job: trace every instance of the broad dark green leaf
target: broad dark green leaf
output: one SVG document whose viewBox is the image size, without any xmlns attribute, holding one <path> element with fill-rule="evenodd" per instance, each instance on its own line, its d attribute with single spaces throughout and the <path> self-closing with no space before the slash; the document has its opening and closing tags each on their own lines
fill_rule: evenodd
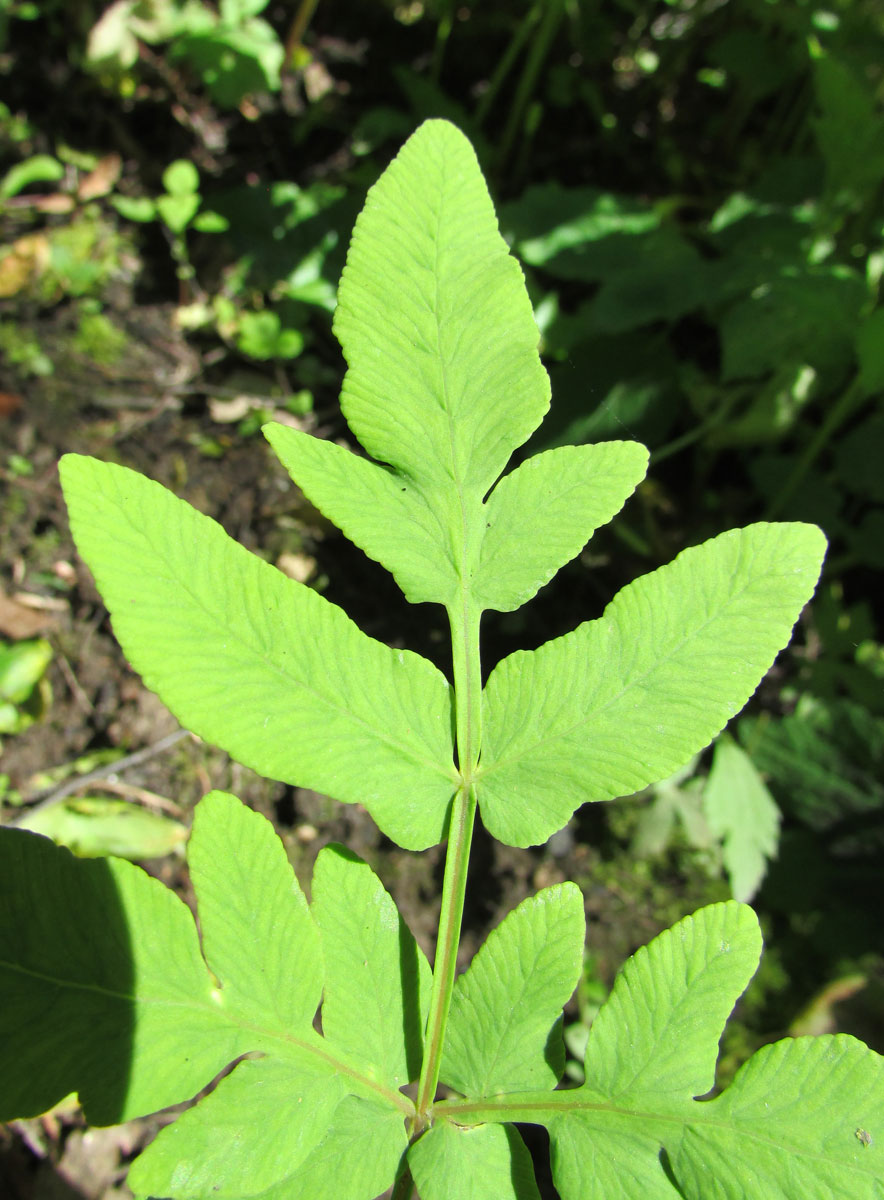
<svg viewBox="0 0 884 1200">
<path fill-rule="evenodd" d="M 722 348 L 722 377 L 725 382 L 740 379 L 755 379 L 787 365 L 808 365 L 832 382 L 843 380 L 853 361 L 856 328 L 865 298 L 865 288 L 858 274 L 848 268 L 819 266 L 793 271 L 773 279 L 732 305 L 723 316 L 720 325 Z"/>
<path fill-rule="evenodd" d="M 119 860 L 79 860 L 40 835 L 12 829 L 0 831 L 0 1120 L 36 1115 L 76 1090 L 90 1122 L 103 1125 L 142 1115 L 189 1098 L 249 1045 L 213 998 L 214 986 L 201 957 L 196 928 L 189 910 L 175 894 L 132 864 Z"/>
</svg>

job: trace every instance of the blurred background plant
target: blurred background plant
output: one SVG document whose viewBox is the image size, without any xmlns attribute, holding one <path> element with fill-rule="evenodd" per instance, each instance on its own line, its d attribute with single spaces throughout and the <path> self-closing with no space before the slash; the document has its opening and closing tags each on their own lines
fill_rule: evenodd
<svg viewBox="0 0 884 1200">
<path fill-rule="evenodd" d="M 309 506 L 285 500 L 255 434 L 270 416 L 347 440 L 336 402 L 343 364 L 329 328 L 345 246 L 366 188 L 421 119 L 447 116 L 472 138 L 498 203 L 503 232 L 525 266 L 553 388 L 552 411 L 530 448 L 619 437 L 642 439 L 652 451 L 651 475 L 617 521 L 524 612 L 488 622 L 489 658 L 562 632 L 595 614 L 620 584 L 728 526 L 773 518 L 817 521 L 831 540 L 825 577 L 790 649 L 716 747 L 679 776 L 620 806 L 581 812 L 565 840 L 538 852 L 549 869 L 586 874 L 591 918 L 601 889 L 628 913 L 652 911 L 660 927 L 703 899 L 733 893 L 759 908 L 773 947 L 742 1011 L 744 1024 L 728 1051 L 732 1067 L 753 1041 L 793 1027 L 849 1027 L 884 1050 L 884 954 L 879 915 L 884 839 L 884 408 L 884 0 L 299 0 L 0 1 L 0 437 L 10 444 L 0 463 L 11 501 L 0 529 L 0 561 L 37 594 L 50 586 L 95 617 L 76 582 L 51 573 L 66 531 L 57 500 L 42 502 L 56 456 L 73 447 L 132 462 L 200 500 L 251 546 L 345 603 L 372 633 L 395 638 L 403 612 L 381 574 L 357 562 Z M 645 937 L 632 933 L 596 954 L 579 1007 L 583 1029 L 619 961 Z M 108 745 L 111 721 L 93 710 L 89 745 Z M 198 464 L 220 461 L 217 486 Z M 20 721 L 25 700 L 6 700 Z M 246 442 L 259 467 L 245 470 Z"/>
</svg>

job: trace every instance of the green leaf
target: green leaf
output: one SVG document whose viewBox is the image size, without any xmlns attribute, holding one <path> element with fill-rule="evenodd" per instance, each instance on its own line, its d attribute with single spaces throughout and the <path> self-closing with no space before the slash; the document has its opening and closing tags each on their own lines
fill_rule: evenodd
<svg viewBox="0 0 884 1200">
<path fill-rule="evenodd" d="M 200 232 L 209 233 L 217 233 L 226 232 L 229 228 L 229 220 L 224 216 L 219 213 L 209 210 L 205 210 L 197 215 L 193 222 L 193 227 Z"/>
<path fill-rule="evenodd" d="M 260 13 L 267 7 L 268 0 L 220 0 L 220 15 L 222 22 L 231 26 L 235 26 Z"/>
<path fill-rule="evenodd" d="M 538 425 L 549 405 L 549 383 L 537 353 L 538 333 L 520 270 L 501 237 L 487 189 L 468 140 L 447 121 L 428 121 L 418 129 L 371 191 L 355 228 L 339 290 L 334 326 L 349 365 L 340 400 L 350 428 L 376 463 L 363 462 L 276 429 L 267 433 L 297 484 L 355 542 L 390 569 L 410 600 L 454 604 L 475 572 L 486 522 L 482 501 L 513 453 Z"/>
<path fill-rule="evenodd" d="M 779 834 L 780 815 L 778 807 L 747 753 L 726 736 L 717 742 L 712 765 L 704 794 L 704 811 L 712 833 L 723 842 L 723 862 L 728 874 L 734 899 L 748 902 L 758 890 L 766 872 L 768 860 L 776 856 Z"/>
<path fill-rule="evenodd" d="M 298 330 L 282 328 L 280 317 L 276 312 L 266 310 L 258 312 L 243 312 L 239 319 L 239 332 L 237 338 L 237 348 L 246 354 L 260 360 L 267 360 L 275 357 L 284 358 L 296 357 L 303 349 L 304 341 L 303 335 Z"/>
<path fill-rule="evenodd" d="M 710 273 L 706 261 L 689 241 L 670 229 L 662 229 L 633 240 L 630 246 L 631 254 L 619 269 L 609 275 L 587 309 L 587 317 L 591 331 L 613 334 L 662 320 L 673 322 L 679 317 L 700 307 L 707 298 Z"/>
<path fill-rule="evenodd" d="M 877 308 L 865 318 L 856 330 L 856 347 L 860 371 L 860 383 L 865 394 L 874 394 L 884 389 L 884 309 Z"/>
<path fill-rule="evenodd" d="M 184 231 L 198 211 L 201 201 L 199 195 L 187 193 L 182 195 L 160 195 L 155 202 L 155 207 L 160 217 L 173 233 L 179 234 Z"/>
<path fill-rule="evenodd" d="M 341 846 L 328 846 L 320 852 L 314 869 L 312 911 L 322 937 L 326 969 L 322 1019 L 324 1037 L 350 1057 L 369 1064 L 368 1073 L 397 1089 L 419 1076 L 432 979 L 429 964 L 386 890 L 367 864 Z"/>
<path fill-rule="evenodd" d="M 639 443 L 607 442 L 599 445 L 561 447 L 530 458 L 500 481 L 485 504 L 486 526 L 477 573 L 473 581 L 474 596 L 482 608 L 511 612 L 521 606 L 568 561 L 579 553 L 596 528 L 610 521 L 646 473 L 648 453 Z"/>
<path fill-rule="evenodd" d="M 554 1179 L 562 1200 L 673 1200 L 680 1194 L 665 1174 L 659 1155 L 667 1119 L 685 1119 L 678 1105 L 708 1091 L 713 1082 L 718 1042 L 725 1020 L 757 967 L 761 949 L 760 931 L 752 910 L 732 902 L 708 907 L 667 930 L 627 962 L 591 1028 L 585 1055 L 586 1084 L 567 1096 L 571 1107 L 549 1123 Z"/>
<path fill-rule="evenodd" d="M 266 776 L 317 790 L 343 801 L 364 803 L 386 834 L 408 849 L 424 848 L 443 837 L 449 802 L 459 779 L 453 761 L 450 693 L 444 677 L 422 658 L 406 650 L 393 650 L 363 635 L 341 610 L 240 547 L 215 523 L 156 484 L 127 469 L 67 454 L 59 467 L 78 550 L 90 566 L 113 618 L 115 632 L 132 664 L 185 725 Z"/>
<path fill-rule="evenodd" d="M 549 406 L 549 385 L 537 352 L 538 334 L 520 270 L 499 233 L 495 213 L 471 145 L 455 127 L 444 121 L 428 121 L 411 137 L 372 190 L 356 223 L 340 287 L 334 327 L 349 365 L 340 400 L 349 425 L 370 455 L 418 481 L 455 485 L 460 491 L 485 493 L 504 468 L 511 452 L 533 432 Z"/>
<path fill-rule="evenodd" d="M 639 1122 L 605 1112 L 603 1104 L 597 1104 L 598 1113 L 592 1122 L 557 1117 L 549 1126 L 554 1180 L 561 1200 L 684 1200 L 683 1194 L 670 1180 L 661 1168 L 659 1139 L 650 1123 L 643 1129 Z"/>
<path fill-rule="evenodd" d="M 108 203 L 126 219 L 138 222 L 149 222 L 154 220 L 158 214 L 155 202 L 147 197 L 111 196 Z"/>
<path fill-rule="evenodd" d="M 625 965 L 609 997 L 591 1026 L 585 1057 L 586 1089 L 619 1103 L 630 1097 L 652 1093 L 662 1098 L 702 1096 L 712 1088 L 718 1043 L 726 1019 L 757 968 L 762 946 L 757 919 L 750 908 L 733 902 L 712 905 L 685 919 L 638 951 Z"/>
<path fill-rule="evenodd" d="M 410 602 L 439 601 L 451 592 L 454 565 L 444 552 L 440 519 L 407 478 L 354 454 L 338 445 L 272 422 L 262 430 L 292 478 L 319 509 L 372 558 L 388 568 Z"/>
<path fill-rule="evenodd" d="M 798 524 L 760 524 L 725 534 L 679 555 L 673 562 L 623 588 L 600 620 L 588 622 L 532 652 L 515 652 L 494 669 L 486 686 L 484 741 L 476 785 L 484 823 L 493 836 L 511 845 L 540 843 L 564 825 L 579 804 L 628 794 L 670 775 L 707 744 L 742 707 L 790 635 L 793 624 L 814 589 L 824 550 L 824 537 L 815 527 Z"/>
<path fill-rule="evenodd" d="M 52 645 L 46 639 L 37 638 L 11 643 L 0 640 L 0 701 L 8 701 L 16 705 L 26 702 L 44 674 L 53 657 Z"/>
<path fill-rule="evenodd" d="M 196 809 L 188 854 L 191 879 L 199 901 L 199 918 L 203 952 L 209 967 L 220 982 L 223 1002 L 228 1012 L 238 1012 L 244 1020 L 277 1030 L 281 1036 L 311 1029 L 323 988 L 323 963 L 318 932 L 280 840 L 269 821 L 240 802 L 235 796 L 217 791 L 205 796 Z"/>
<path fill-rule="evenodd" d="M 596 528 L 612 518 L 641 479 L 647 467 L 647 451 L 636 443 L 610 442 L 598 446 L 564 447 L 531 458 L 500 481 L 485 504 L 474 510 L 483 527 L 470 539 L 479 547 L 471 587 L 480 608 L 511 611 L 527 601 L 566 562 L 580 552 Z M 264 433 L 288 471 L 321 510 L 372 557 L 388 566 L 411 602 L 443 598 L 450 586 L 453 562 L 442 557 L 438 516 L 402 477 L 338 446 L 276 423 L 264 426 Z"/>
<path fill-rule="evenodd" d="M 540 1200 L 529 1152 L 515 1129 L 508 1125 L 481 1125 L 471 1129 L 461 1129 L 440 1120 L 409 1149 L 408 1162 L 422 1200 L 479 1200 Z"/>
<path fill-rule="evenodd" d="M 884 125 L 878 108 L 875 89 L 863 74 L 847 62 L 827 53 L 819 53 L 814 56 L 814 84 L 820 116 L 812 121 L 819 148 L 826 163 L 829 189 L 839 200 L 857 204 L 874 194 L 884 170 Z"/>
<path fill-rule="evenodd" d="M 720 321 L 723 381 L 759 377 L 790 364 L 807 365 L 837 380 L 843 378 L 853 359 L 856 328 L 866 291 L 858 275 L 845 267 L 815 267 L 792 271 L 770 280 L 730 307 Z"/>
<path fill-rule="evenodd" d="M 556 183 L 530 186 L 518 200 L 503 210 L 504 227 L 514 233 L 518 254 L 530 265 L 541 267 L 559 278 L 595 281 L 612 276 L 634 257 L 634 243 L 642 243 L 641 236 L 658 229 L 661 221 L 661 211 L 640 200 L 587 188 L 565 188 Z"/>
<path fill-rule="evenodd" d="M 302 1064 L 264 1059 L 241 1062 L 207 1097 L 164 1129 L 136 1162 L 129 1173 L 129 1183 L 135 1194 L 182 1197 L 192 1200 L 244 1200 L 286 1181 L 290 1188 L 297 1183 L 297 1168 L 325 1136 L 344 1091 L 343 1083 L 324 1065 L 311 1071 Z"/>
<path fill-rule="evenodd" d="M 884 1180 L 884 1163 L 872 1152 L 884 1102 L 884 1060 L 857 1040 L 844 1036 L 796 1039 L 765 1047 L 740 1070 L 730 1088 L 712 1101 L 697 1099 L 712 1087 L 719 1032 L 757 964 L 762 943 L 756 918 L 748 907 L 730 902 L 707 907 L 665 932 L 628 962 L 591 1028 L 585 1056 L 586 1084 L 575 1090 L 513 1094 L 477 1101 L 437 1103 L 437 1118 L 485 1128 L 484 1122 L 528 1121 L 546 1125 L 550 1132 L 554 1183 L 563 1200 L 744 1200 L 748 1196 L 774 1200 L 827 1199 L 844 1196 L 878 1200 Z"/>
<path fill-rule="evenodd" d="M 401 1112 L 352 1095 L 344 1098 L 336 1110 L 327 1133 L 297 1169 L 295 1180 L 297 1192 L 292 1192 L 292 1183 L 286 1182 L 264 1194 L 261 1200 L 290 1200 L 293 1194 L 314 1200 L 342 1200 L 342 1180 L 346 1180 L 346 1200 L 373 1200 L 386 1191 L 396 1176 L 398 1166 L 406 1150 L 408 1140 Z"/>
<path fill-rule="evenodd" d="M 771 1200 L 848 1197 L 852 1200 L 878 1200 L 884 1193 L 884 1168 L 879 1141 L 884 1131 L 884 1060 L 853 1037 L 841 1035 L 785 1040 L 761 1049 L 741 1068 L 730 1087 L 712 1102 L 694 1105 L 695 1119 L 685 1125 L 683 1135 L 666 1142 L 671 1164 L 685 1200 L 742 1200 L 748 1193 Z"/>
<path fill-rule="evenodd" d="M 855 702 L 834 698 L 824 702 L 810 695 L 802 696 L 794 712 L 775 720 L 768 714 L 740 720 L 740 737 L 759 770 L 763 772 L 792 816 L 816 831 L 840 828 L 847 837 L 869 825 L 869 815 L 884 808 L 884 727 L 879 717 Z M 880 695 L 880 685 L 875 684 L 876 695 Z M 840 663 L 839 682 L 844 668 Z"/>
<path fill-rule="evenodd" d="M 199 174 L 196 167 L 188 160 L 176 160 L 164 170 L 162 178 L 163 185 L 170 196 L 181 197 L 189 196 L 197 192 L 199 187 Z"/>
<path fill-rule="evenodd" d="M 187 836 L 186 827 L 180 822 L 126 801 L 87 795 L 69 799 L 46 808 L 37 808 L 21 816 L 17 822 L 18 827 L 43 835 L 85 857 L 109 855 L 130 859 L 145 859 L 163 856 L 180 846 Z"/>
<path fill-rule="evenodd" d="M 182 1200 L 275 1193 L 283 1200 L 295 1168 L 303 1163 L 307 1179 L 328 1170 L 331 1159 L 352 1154 L 343 1144 L 351 1135 L 364 1154 L 369 1134 L 378 1151 L 367 1166 L 351 1163 L 364 1200 L 371 1200 L 391 1181 L 406 1143 L 403 1120 L 411 1106 L 396 1090 L 379 1083 L 312 1029 L 323 980 L 318 933 L 280 842 L 268 821 L 226 794 L 214 792 L 198 805 L 189 849 L 206 967 L 191 912 L 174 894 L 130 864 L 112 860 L 77 860 L 45 839 L 19 830 L 0 830 L 0 1070 L 4 1071 L 0 1107 L 3 1119 L 44 1111 L 61 1097 L 78 1090 L 90 1121 L 108 1124 L 188 1099 L 235 1059 L 253 1053 L 203 1101 L 161 1134 L 130 1175 L 135 1189 Z"/>
<path fill-rule="evenodd" d="M 0 180 L 0 200 L 8 199 L 17 195 L 30 185 L 36 183 L 50 183 L 59 181 L 64 177 L 65 169 L 62 163 L 52 156 L 41 154 L 30 157 L 14 165 Z"/>
<path fill-rule="evenodd" d="M 585 926 L 582 895 L 576 885 L 568 883 L 547 888 L 524 901 L 491 933 L 466 972 L 456 980 L 449 1017 L 441 1074 L 442 1081 L 469 1097 L 485 1097 L 497 1093 L 556 1087 L 565 1064 L 560 1025 L 561 1011 L 577 984 L 583 961 Z"/>
<path fill-rule="evenodd" d="M 117 860 L 79 860 L 44 837 L 14 829 L 0 830 L 0 1121 L 39 1114 L 70 1093 L 77 1090 L 90 1123 L 108 1124 L 148 1113 L 189 1098 L 249 1045 L 238 1040 L 212 997 L 213 985 L 201 957 L 196 929 L 190 912 L 174 893 L 133 865 Z"/>
</svg>

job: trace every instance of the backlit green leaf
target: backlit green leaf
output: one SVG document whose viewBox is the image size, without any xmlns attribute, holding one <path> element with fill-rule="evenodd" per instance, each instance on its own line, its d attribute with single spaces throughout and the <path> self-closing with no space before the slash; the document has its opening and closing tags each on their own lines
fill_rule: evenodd
<svg viewBox="0 0 884 1200">
<path fill-rule="evenodd" d="M 462 1200 L 540 1200 L 530 1155 L 515 1128 L 507 1125 L 481 1125 L 471 1129 L 460 1129 L 446 1122 L 439 1122 L 419 1139 L 409 1150 L 408 1161 L 422 1200 L 450 1200 L 454 1196 Z"/>
<path fill-rule="evenodd" d="M 564 1067 L 564 1052 L 559 1024 L 561 1011 L 576 986 L 583 960 L 585 926 L 582 894 L 573 883 L 552 886 L 525 900 L 491 933 L 466 972 L 457 978 L 451 1005 L 441 1079 L 465 1096 L 480 1097 L 502 1092 L 556 1087 Z"/>
<path fill-rule="evenodd" d="M 597 527 L 610 521 L 644 475 L 647 467 L 647 450 L 637 443 L 607 442 L 592 446 L 561 447 L 530 458 L 500 481 L 485 504 L 486 529 L 481 548 L 478 570 L 472 584 L 476 601 L 484 608 L 509 612 L 521 606 L 568 561 L 579 552 Z"/>
<path fill-rule="evenodd" d="M 219 980 L 225 1008 L 284 1035 L 311 1029 L 323 987 L 323 965 L 318 932 L 280 840 L 269 821 L 228 794 L 213 791 L 203 799 L 196 810 L 188 854 L 191 879 L 198 897 L 202 949 L 209 967 Z"/>
<path fill-rule="evenodd" d="M 761 936 L 756 917 L 749 908 L 730 902 L 708 907 L 682 921 L 636 953 L 623 968 L 608 999 L 592 1025 L 585 1054 L 586 1088 L 618 1103 L 638 1094 L 653 1093 L 660 1097 L 695 1097 L 712 1088 L 718 1043 L 726 1019 L 756 969 L 761 951 Z"/>
<path fill-rule="evenodd" d="M 409 602 L 438 601 L 450 593 L 455 570 L 451 555 L 445 553 L 445 541 L 439 519 L 408 479 L 336 444 L 273 422 L 263 427 L 264 434 L 293 479 L 317 507 L 372 558 L 389 568 Z"/>
<path fill-rule="evenodd" d="M 486 523 L 482 502 L 514 451 L 538 425 L 549 405 L 549 382 L 538 356 L 538 333 L 520 270 L 500 235 L 491 201 L 470 143 L 447 121 L 428 121 L 419 128 L 371 191 L 355 228 L 339 290 L 334 326 L 349 365 L 340 400 L 350 428 L 376 463 L 358 460 L 335 448 L 312 445 L 307 438 L 271 426 L 266 432 L 291 474 L 310 499 L 368 553 L 389 568 L 410 600 L 454 604 L 475 573 Z"/>
<path fill-rule="evenodd" d="M 623 588 L 600 620 L 589 622 L 533 652 L 515 652 L 494 669 L 486 686 L 484 741 L 477 788 L 484 824 L 494 836 L 511 845 L 540 843 L 564 825 L 579 804 L 628 794 L 671 774 L 710 741 L 744 704 L 790 635 L 793 624 L 814 589 L 825 543 L 817 528 L 799 524 L 757 525 L 727 533 L 680 554 L 675 561 Z"/>
<path fill-rule="evenodd" d="M 293 1194 L 313 1200 L 343 1200 L 341 1180 L 346 1180 L 346 1200 L 373 1200 L 386 1191 L 393 1179 L 407 1146 L 407 1136 L 401 1112 L 350 1094 L 344 1098 L 335 1111 L 327 1133 L 297 1169 L 294 1180 L 286 1180 L 263 1194 L 261 1200 L 290 1200 Z M 293 1182 L 298 1190 L 293 1193 Z"/>
<path fill-rule="evenodd" d="M 666 1141 L 673 1170 L 686 1200 L 741 1200 L 748 1194 L 779 1200 L 831 1200 L 849 1196 L 853 1200 L 878 1200 L 884 1193 L 884 1168 L 879 1141 L 884 1132 L 884 1060 L 853 1037 L 842 1035 L 785 1040 L 763 1048 L 740 1070 L 728 1090 L 708 1104 L 694 1105 L 695 1119 L 685 1124 L 683 1136 Z"/>
<path fill-rule="evenodd" d="M 129 1183 L 136 1194 L 183 1197 L 189 1200 L 238 1200 L 259 1195 L 280 1182 L 295 1183 L 298 1166 L 321 1141 L 344 1094 L 344 1085 L 326 1066 L 308 1070 L 301 1064 L 261 1059 L 241 1062 L 230 1075 L 224 1078 L 211 1094 L 164 1129 L 130 1170 Z"/>
<path fill-rule="evenodd" d="M 775 1200 L 879 1199 L 884 1183 L 884 1162 L 873 1152 L 884 1103 L 884 1059 L 848 1036 L 790 1039 L 762 1049 L 740 1069 L 732 1085 L 712 1101 L 700 1099 L 712 1086 L 718 1040 L 724 1021 L 757 965 L 761 944 L 757 921 L 749 908 L 730 901 L 704 909 L 665 932 L 628 962 L 591 1028 L 586 1051 L 586 1083 L 578 1089 L 551 1093 L 534 1092 L 489 1099 L 485 1104 L 442 1102 L 440 1114 L 457 1122 L 526 1121 L 546 1124 L 550 1134 L 554 1182 L 562 1200 L 744 1200 L 749 1196 Z"/>
<path fill-rule="evenodd" d="M 367 864 L 340 846 L 328 846 L 319 853 L 314 870 L 312 911 L 322 935 L 326 972 L 322 1022 L 324 1037 L 350 1056 L 368 1064 L 367 1071 L 397 1089 L 419 1076 L 432 975 L 427 960 L 387 892 Z"/>
<path fill-rule="evenodd" d="M 383 830 L 405 847 L 422 848 L 440 840 L 457 778 L 453 758 L 449 688 L 443 676 L 425 660 L 406 650 L 393 650 L 363 635 L 343 612 L 310 589 L 291 580 L 229 538 L 218 525 L 153 482 L 125 468 L 67 454 L 60 468 L 77 547 L 92 569 L 113 618 L 115 632 L 133 665 L 184 724 L 266 776 L 318 790 L 342 801 L 364 803 Z"/>
<path fill-rule="evenodd" d="M 549 406 L 549 385 L 537 352 L 538 334 L 520 269 L 498 231 L 496 216 L 471 145 L 451 123 L 429 120 L 406 144 L 370 192 L 355 226 L 339 292 L 334 327 L 349 365 L 340 400 L 348 423 L 368 453 L 423 485 L 435 484 L 483 495 L 504 468 L 512 451 L 532 433 Z"/>
</svg>

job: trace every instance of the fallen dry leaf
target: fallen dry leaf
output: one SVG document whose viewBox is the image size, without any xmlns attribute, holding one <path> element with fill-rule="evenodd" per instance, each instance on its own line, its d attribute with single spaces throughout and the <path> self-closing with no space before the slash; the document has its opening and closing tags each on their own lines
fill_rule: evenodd
<svg viewBox="0 0 884 1200">
<path fill-rule="evenodd" d="M 111 154 L 102 158 L 93 170 L 80 181 L 77 191 L 79 201 L 86 202 L 108 194 L 118 181 L 122 172 L 122 158 L 117 154 Z"/>
<path fill-rule="evenodd" d="M 46 608 L 39 609 L 30 604 L 26 604 L 18 597 L 9 597 L 0 590 L 0 634 L 14 641 L 30 638 L 52 627 L 56 620 Z"/>
</svg>

